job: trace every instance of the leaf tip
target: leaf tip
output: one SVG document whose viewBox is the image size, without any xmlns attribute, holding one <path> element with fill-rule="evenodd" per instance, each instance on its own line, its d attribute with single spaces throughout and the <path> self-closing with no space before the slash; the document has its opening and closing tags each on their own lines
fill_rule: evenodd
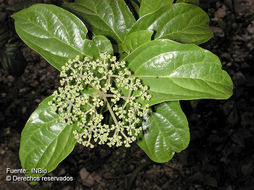
<svg viewBox="0 0 254 190">
<path fill-rule="evenodd" d="M 18 13 L 15 13 L 11 15 L 11 19 L 12 17 L 15 21 L 16 15 Z"/>
</svg>

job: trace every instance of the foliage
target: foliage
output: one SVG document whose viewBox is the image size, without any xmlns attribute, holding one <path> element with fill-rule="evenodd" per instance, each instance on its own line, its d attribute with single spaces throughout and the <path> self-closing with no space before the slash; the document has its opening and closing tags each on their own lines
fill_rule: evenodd
<svg viewBox="0 0 254 190">
<path fill-rule="evenodd" d="M 221 63 L 218 57 L 211 52 L 196 46 L 207 41 L 213 36 L 208 24 L 209 19 L 206 13 L 196 5 L 180 2 L 143 0 L 132 4 L 132 9 L 122 0 L 77 0 L 73 3 L 64 3 L 63 7 L 69 10 L 74 14 L 54 5 L 36 4 L 13 15 L 16 30 L 21 39 L 31 48 L 36 51 L 58 70 L 63 72 L 68 64 L 75 71 L 70 80 L 76 77 L 78 72 L 83 72 L 79 65 L 84 63 L 79 59 L 73 62 L 77 55 L 84 59 L 99 63 L 100 55 L 117 55 L 120 62 L 124 62 L 132 73 L 132 77 L 141 81 L 142 85 L 147 86 L 147 92 L 152 97 L 144 100 L 137 98 L 135 105 L 150 105 L 150 111 L 142 115 L 143 121 L 137 122 L 142 128 L 142 132 L 136 134 L 130 129 L 129 133 L 134 139 L 138 138 L 137 143 L 153 161 L 163 163 L 171 159 L 176 152 L 180 152 L 188 146 L 190 136 L 187 120 L 180 106 L 179 100 L 208 99 L 228 99 L 232 94 L 232 82 L 228 74 L 221 69 Z M 73 117 L 71 107 L 69 113 L 65 106 L 61 111 L 53 110 L 48 100 L 59 101 L 54 94 L 42 102 L 29 119 L 21 135 L 20 156 L 22 167 L 28 169 L 39 167 L 52 171 L 74 148 L 76 141 L 74 134 L 78 127 L 78 123 L 82 118 L 81 116 L 93 99 L 87 101 L 79 111 L 79 115 L 70 124 L 61 118 L 61 112 L 71 114 L 68 116 Z M 97 96 L 102 105 L 101 109 L 95 110 L 106 118 L 101 120 L 102 123 L 111 123 L 114 118 L 111 107 L 123 104 L 105 100 L 105 94 L 94 86 L 92 95 L 85 91 L 72 92 L 79 100 L 83 97 Z M 129 97 L 138 93 L 125 88 L 119 81 L 110 82 L 111 96 Z M 85 72 L 94 77 L 101 76 L 99 71 L 94 68 Z M 70 84 L 75 85 L 80 83 L 84 86 L 92 83 L 84 83 L 85 80 L 79 82 L 75 81 Z M 31 174 L 26 175 L 41 176 L 41 174 Z M 90 130 L 85 127 L 77 130 Z M 139 15 L 137 21 L 133 15 Z M 121 75 L 121 69 L 116 74 Z M 113 93 L 116 89 L 120 93 Z M 135 109 L 132 105 L 128 109 Z M 105 82 L 95 84 L 103 85 Z M 104 135 L 106 130 L 99 135 Z"/>
</svg>

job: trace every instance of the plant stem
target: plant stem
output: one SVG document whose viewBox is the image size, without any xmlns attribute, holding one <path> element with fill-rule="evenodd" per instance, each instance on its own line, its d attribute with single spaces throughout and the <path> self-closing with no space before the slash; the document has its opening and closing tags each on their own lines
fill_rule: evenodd
<svg viewBox="0 0 254 190">
<path fill-rule="evenodd" d="M 104 93 L 102 96 L 107 105 L 107 107 L 116 125 L 118 126 L 118 122 L 114 113 L 113 110 L 112 110 L 110 105 Z"/>
<path fill-rule="evenodd" d="M 129 99 L 132 93 L 132 90 L 130 90 L 128 95 L 127 99 Z M 128 102 L 129 101 L 126 101 L 123 107 L 123 109 L 127 106 Z"/>
<path fill-rule="evenodd" d="M 112 94 L 104 94 L 106 98 L 107 97 L 114 97 L 114 95 Z M 119 97 L 123 99 L 128 99 L 130 97 L 123 96 Z"/>
<path fill-rule="evenodd" d="M 126 140 L 127 138 L 127 137 L 124 132 L 120 131 L 122 135 L 123 135 Z"/>
<path fill-rule="evenodd" d="M 108 75 L 111 77 L 118 78 L 120 76 L 116 75 Z"/>
</svg>

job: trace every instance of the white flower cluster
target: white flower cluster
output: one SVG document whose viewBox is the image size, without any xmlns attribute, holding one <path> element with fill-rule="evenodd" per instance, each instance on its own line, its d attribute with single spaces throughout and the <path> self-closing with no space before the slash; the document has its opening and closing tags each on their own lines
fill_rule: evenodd
<svg viewBox="0 0 254 190">
<path fill-rule="evenodd" d="M 125 62 L 120 62 L 116 61 L 116 57 L 105 54 L 101 54 L 99 59 L 95 60 L 89 60 L 86 56 L 83 60 L 78 56 L 74 59 L 67 62 L 62 68 L 60 75 L 62 78 L 60 82 L 61 86 L 53 94 L 54 99 L 48 103 L 54 112 L 59 113 L 60 120 L 70 125 L 77 125 L 80 129 L 74 131 L 74 135 L 78 142 L 87 147 L 94 148 L 94 143 L 103 144 L 110 146 L 119 146 L 124 145 L 129 148 L 131 142 L 135 141 L 137 136 L 142 130 L 141 124 L 143 116 L 148 112 L 149 105 L 143 106 L 135 100 L 139 99 L 148 100 L 152 97 L 147 93 L 148 87 L 142 84 L 140 80 L 131 75 L 131 73 L 126 67 Z M 102 116 L 109 112 L 111 119 L 107 120 Z"/>
</svg>

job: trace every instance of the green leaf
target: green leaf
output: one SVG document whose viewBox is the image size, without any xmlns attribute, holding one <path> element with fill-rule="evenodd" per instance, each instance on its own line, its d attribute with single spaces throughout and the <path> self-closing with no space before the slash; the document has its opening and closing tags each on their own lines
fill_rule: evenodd
<svg viewBox="0 0 254 190">
<path fill-rule="evenodd" d="M 21 141 L 19 153 L 21 163 L 22 167 L 30 172 L 32 168 L 39 168 L 46 169 L 48 173 L 55 169 L 59 163 L 69 155 L 72 151 L 76 143 L 76 139 L 75 139 L 73 134 L 74 126 L 67 126 L 66 124 L 59 121 L 59 116 L 56 114 L 51 112 L 48 103 L 54 97 L 50 96 L 44 100 L 32 114 L 27 122 L 25 127 L 22 132 L 21 137 Z M 36 174 L 28 173 L 27 176 L 40 177 L 45 174 Z"/>
<path fill-rule="evenodd" d="M 99 35 L 101 34 L 106 36 L 116 42 L 120 44 L 123 40 L 126 34 L 128 29 L 135 23 L 135 19 L 128 7 L 123 0 L 92 0 L 94 1 L 88 0 L 76 0 L 75 3 L 63 3 L 63 7 L 68 9 L 76 14 L 86 21 L 85 22 L 90 30 L 95 34 Z"/>
<path fill-rule="evenodd" d="M 114 51 L 113 53 L 113 48 L 111 43 L 109 39 L 104 36 L 100 35 L 96 35 L 93 37 L 93 41 L 95 42 L 96 47 L 97 47 L 99 52 L 101 53 L 105 53 L 113 55 Z"/>
<path fill-rule="evenodd" d="M 176 3 L 190 3 L 194 4 L 199 5 L 200 1 L 199 3 L 199 0 L 177 0 Z"/>
<path fill-rule="evenodd" d="M 212 53 L 193 44 L 183 44 L 163 39 L 165 40 L 155 40 L 145 43 L 122 60 L 128 62 L 128 67 L 133 71 L 135 76 L 141 79 L 144 83 L 150 87 L 150 93 L 153 97 L 150 101 L 150 105 L 151 105 L 165 101 L 201 99 L 228 99 L 232 94 L 232 81 L 228 74 L 221 69 L 221 63 L 218 57 Z"/>
<path fill-rule="evenodd" d="M 174 0 L 155 0 L 157 1 L 153 0 L 143 0 L 140 5 L 139 16 L 141 17 L 145 15 L 153 12 L 158 10 L 159 9 L 164 6 L 168 6 L 168 7 L 172 4 Z"/>
<path fill-rule="evenodd" d="M 153 34 L 153 31 L 146 30 L 142 30 L 140 31 L 134 32 L 127 35 L 122 44 L 122 47 L 125 52 L 130 52 L 132 51 L 141 45 L 146 42 L 151 41 L 151 38 Z"/>
<path fill-rule="evenodd" d="M 209 40 L 214 35 L 209 27 L 209 18 L 207 14 L 203 10 L 197 6 L 191 4 L 183 3 L 177 3 L 170 6 L 165 6 L 161 8 L 155 12 L 148 14 L 140 18 L 131 29 L 130 33 L 135 31 L 144 30 L 151 30 L 155 31 L 155 39 L 169 39 L 177 41 L 184 43 L 191 43 L 200 44 L 205 42 Z"/>
<path fill-rule="evenodd" d="M 59 70 L 61 70 L 61 66 L 65 64 L 70 58 L 74 58 L 78 55 L 84 55 L 92 57 L 98 57 L 98 51 L 93 41 L 86 39 L 87 29 L 83 23 L 75 16 L 69 12 L 63 9 L 53 5 L 45 4 L 36 4 L 15 14 L 12 16 L 15 20 L 15 28 L 17 33 L 22 40 L 31 48 L 37 52 L 43 57 L 51 64 Z"/>
<path fill-rule="evenodd" d="M 160 104 L 154 107 L 155 111 L 150 114 L 143 122 L 143 134 L 140 139 L 137 143 L 144 151 L 148 155 L 150 159 L 156 162 L 163 163 L 169 161 L 173 157 L 175 152 L 180 152 L 185 149 L 188 145 L 190 140 L 189 128 L 188 127 L 188 122 L 182 110 L 178 101 L 173 102 L 169 102 Z"/>
</svg>

